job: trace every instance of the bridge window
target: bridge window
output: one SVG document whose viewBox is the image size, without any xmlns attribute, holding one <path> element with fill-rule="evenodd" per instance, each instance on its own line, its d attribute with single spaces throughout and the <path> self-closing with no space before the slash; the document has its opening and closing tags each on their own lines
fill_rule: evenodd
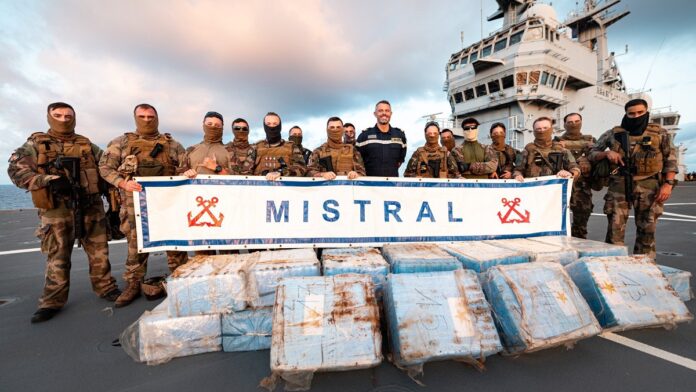
<svg viewBox="0 0 696 392">
<path fill-rule="evenodd" d="M 482 58 L 490 55 L 492 50 L 492 46 L 490 45 L 485 47 L 484 47 L 481 52 L 481 56 Z"/>
<path fill-rule="evenodd" d="M 507 37 L 506 37 L 501 40 L 497 41 L 494 45 L 494 52 L 497 52 L 505 48 L 507 43 Z"/>
<path fill-rule="evenodd" d="M 528 73 L 526 72 L 518 72 L 516 75 L 516 84 L 519 86 L 528 84 L 527 83 L 527 79 Z"/>
<path fill-rule="evenodd" d="M 545 71 L 541 74 L 540 86 L 541 85 L 546 85 L 549 75 L 549 73 Z"/>
<path fill-rule="evenodd" d="M 668 117 L 664 117 L 663 120 L 663 125 L 667 126 L 671 126 L 676 124 L 676 116 L 672 116 Z"/>
<path fill-rule="evenodd" d="M 477 97 L 479 97 L 487 95 L 487 91 L 486 86 L 487 85 L 484 84 L 476 86 L 476 93 Z"/>
<path fill-rule="evenodd" d="M 510 36 L 510 40 L 509 45 L 511 46 L 521 42 L 524 31 L 520 31 L 516 33 L 515 33 Z"/>
<path fill-rule="evenodd" d="M 500 81 L 498 80 L 494 80 L 488 83 L 488 89 L 491 94 L 492 94 L 501 90 L 500 83 Z"/>
<path fill-rule="evenodd" d="M 563 91 L 567 80 L 566 78 L 563 78 L 559 83 L 558 89 L 562 91 L 562 89 Z"/>
<path fill-rule="evenodd" d="M 468 56 L 464 56 L 464 58 L 463 56 L 460 62 L 460 67 L 468 63 Z"/>
<path fill-rule="evenodd" d="M 472 63 L 477 60 L 478 56 L 478 52 L 472 52 L 470 56 L 470 62 Z"/>
<path fill-rule="evenodd" d="M 473 88 L 469 88 L 464 91 L 464 96 L 466 100 L 470 100 L 475 98 L 474 92 Z"/>
<path fill-rule="evenodd" d="M 544 33 L 542 29 L 542 27 L 535 27 L 527 29 L 527 32 L 524 37 L 525 41 L 531 41 L 540 40 L 544 38 Z"/>
<path fill-rule="evenodd" d="M 529 77 L 529 84 L 538 84 L 539 82 L 540 71 L 537 70 L 535 71 L 530 72 Z"/>
<path fill-rule="evenodd" d="M 514 86 L 514 80 L 513 75 L 509 75 L 502 78 L 502 88 L 505 89 L 510 88 Z"/>
<path fill-rule="evenodd" d="M 450 64 L 449 70 L 452 71 L 456 70 L 457 64 L 456 62 Z"/>
<path fill-rule="evenodd" d="M 548 83 L 549 87 L 554 88 L 556 80 L 557 80 L 557 76 L 556 75 L 552 75 L 549 77 L 549 81 Z"/>
<path fill-rule="evenodd" d="M 454 94 L 454 99 L 455 103 L 459 103 L 463 102 L 463 97 L 461 92 L 458 92 Z"/>
</svg>

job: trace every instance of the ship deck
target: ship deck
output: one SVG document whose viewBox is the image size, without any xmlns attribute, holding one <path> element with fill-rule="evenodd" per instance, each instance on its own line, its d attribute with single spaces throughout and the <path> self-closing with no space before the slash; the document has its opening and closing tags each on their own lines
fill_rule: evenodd
<svg viewBox="0 0 696 392">
<path fill-rule="evenodd" d="M 96 297 L 90 290 L 86 258 L 82 250 L 74 250 L 70 299 L 63 311 L 50 321 L 31 325 L 29 320 L 36 307 L 43 283 L 45 262 L 38 250 L 39 242 L 33 234 L 37 223 L 36 210 L 0 211 L 0 298 L 4 302 L 0 309 L 0 391 L 55 391 L 70 390 L 99 391 L 171 391 L 216 390 L 249 391 L 257 390 L 259 381 L 269 374 L 269 351 L 238 353 L 211 353 L 181 358 L 156 366 L 135 363 L 120 347 L 112 347 L 112 341 L 146 310 L 154 308 L 158 302 L 149 302 L 142 298 L 122 309 L 112 309 L 112 303 Z M 694 391 L 696 381 L 696 324 L 680 324 L 675 330 L 651 329 L 623 332 L 618 335 L 631 339 L 624 345 L 600 336 L 581 341 L 571 350 L 561 347 L 515 357 L 495 355 L 487 359 L 485 371 L 480 372 L 461 363 L 450 361 L 427 363 L 424 368 L 423 387 L 418 386 L 405 374 L 385 360 L 379 367 L 365 370 L 315 374 L 312 391 L 476 391 L 480 390 L 551 391 L 621 390 L 646 391 L 662 390 Z M 685 183 L 676 188 L 658 224 L 657 242 L 659 263 L 696 273 L 694 262 L 696 234 L 696 183 Z M 606 228 L 606 218 L 601 215 L 603 203 L 601 194 L 595 194 L 595 214 L 590 219 L 590 239 L 603 240 Z M 110 246 L 113 270 L 121 286 L 126 243 L 117 243 Z M 150 275 L 166 273 L 166 263 L 163 253 L 157 253 L 149 261 Z M 627 243 L 633 244 L 635 227 L 632 218 L 629 222 Z M 650 345 L 653 355 L 635 349 L 639 344 Z M 687 303 L 691 312 L 696 314 L 696 300 Z M 670 353 L 679 356 L 670 361 L 665 359 Z M 7 253 L 15 250 L 26 250 L 20 253 Z"/>
</svg>

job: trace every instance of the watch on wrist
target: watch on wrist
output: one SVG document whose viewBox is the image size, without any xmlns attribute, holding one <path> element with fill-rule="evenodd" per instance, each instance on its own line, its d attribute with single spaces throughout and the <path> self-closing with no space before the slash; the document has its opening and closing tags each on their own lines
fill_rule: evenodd
<svg viewBox="0 0 696 392">
<path fill-rule="evenodd" d="M 669 185 L 673 187 L 676 185 L 676 180 L 672 179 L 670 180 L 665 180 L 664 183 Z"/>
<path fill-rule="evenodd" d="M 215 173 L 220 173 L 223 169 L 221 165 L 217 165 L 214 170 Z"/>
</svg>

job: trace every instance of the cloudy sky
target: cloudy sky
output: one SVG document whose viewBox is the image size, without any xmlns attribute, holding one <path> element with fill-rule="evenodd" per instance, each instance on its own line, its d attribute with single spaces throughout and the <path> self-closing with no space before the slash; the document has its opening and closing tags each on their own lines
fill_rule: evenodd
<svg viewBox="0 0 696 392">
<path fill-rule="evenodd" d="M 262 117 L 268 110 L 280 113 L 286 128 L 297 123 L 305 130 L 305 145 L 312 149 L 324 140 L 325 119 L 336 114 L 361 129 L 374 125 L 373 108 L 376 101 L 387 98 L 393 105 L 392 124 L 405 130 L 412 150 L 422 142 L 423 115 L 451 110 L 442 89 L 448 56 L 461 48 L 460 31 L 466 46 L 481 38 L 481 3 L 484 17 L 498 9 L 494 0 L 378 1 L 332 1 L 304 0 L 282 1 L 156 1 L 152 0 L 52 1 L 1 0 L 0 5 L 0 139 L 0 156 L 7 157 L 32 132 L 46 130 L 45 106 L 57 100 L 69 102 L 77 109 L 77 130 L 104 147 L 110 139 L 133 128 L 132 107 L 143 101 L 158 107 L 161 130 L 170 132 L 186 146 L 200 141 L 202 114 L 211 109 L 221 112 L 227 120 L 226 141 L 230 138 L 229 124 L 234 117 L 244 117 L 252 124 L 252 141 L 262 137 Z M 609 29 L 610 50 L 622 53 L 626 44 L 630 51 L 617 59 L 629 89 L 650 88 L 655 106 L 669 106 L 681 112 L 683 131 L 677 140 L 690 146 L 688 160 L 691 170 L 696 170 L 696 108 L 690 94 L 696 87 L 696 76 L 691 69 L 696 62 L 696 32 L 691 25 L 696 3 L 680 1 L 624 0 L 619 9 L 629 7 L 633 13 Z M 576 0 L 553 1 L 561 21 L 575 6 Z M 0 161 L 0 183 L 8 183 L 6 158 Z M 483 22 L 484 35 L 500 27 L 499 22 Z"/>
</svg>

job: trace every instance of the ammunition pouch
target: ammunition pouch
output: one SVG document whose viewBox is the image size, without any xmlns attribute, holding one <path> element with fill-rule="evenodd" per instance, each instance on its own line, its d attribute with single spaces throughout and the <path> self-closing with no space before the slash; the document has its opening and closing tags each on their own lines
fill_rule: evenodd
<svg viewBox="0 0 696 392">
<path fill-rule="evenodd" d="M 35 207 L 41 209 L 52 209 L 56 207 L 53 201 L 52 195 L 48 187 L 44 187 L 36 190 L 31 191 L 32 202 Z"/>
<path fill-rule="evenodd" d="M 165 175 L 165 167 L 161 161 L 155 160 L 142 160 L 138 162 L 137 174 L 144 177 L 157 176 L 161 176 Z"/>
</svg>

